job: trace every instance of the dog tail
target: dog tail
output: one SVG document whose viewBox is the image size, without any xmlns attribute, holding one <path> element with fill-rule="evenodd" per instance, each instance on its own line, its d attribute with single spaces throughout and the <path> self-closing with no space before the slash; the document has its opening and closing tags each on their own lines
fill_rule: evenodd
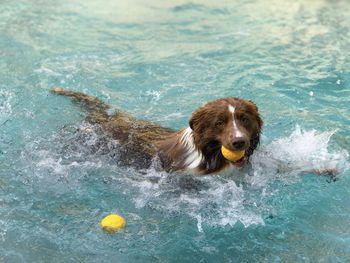
<svg viewBox="0 0 350 263">
<path fill-rule="evenodd" d="M 89 111 L 105 111 L 110 107 L 96 97 L 87 95 L 81 92 L 77 92 L 68 90 L 58 87 L 51 88 L 51 92 L 56 94 L 65 96 L 70 97 L 75 101 L 76 101 L 86 106 Z"/>
<path fill-rule="evenodd" d="M 80 103 L 85 106 L 90 113 L 90 115 L 89 119 L 92 118 L 90 121 L 93 122 L 101 122 L 105 121 L 108 116 L 106 110 L 109 109 L 109 106 L 100 100 L 96 97 L 92 96 L 90 96 L 81 92 L 77 92 L 68 90 L 58 87 L 51 88 L 51 92 L 60 95 L 70 97 L 75 101 Z M 92 119 L 97 119 L 93 121 Z"/>
</svg>

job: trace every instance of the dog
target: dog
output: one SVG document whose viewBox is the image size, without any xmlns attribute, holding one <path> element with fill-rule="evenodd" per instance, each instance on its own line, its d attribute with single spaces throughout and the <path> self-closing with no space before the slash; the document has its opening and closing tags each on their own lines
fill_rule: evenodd
<svg viewBox="0 0 350 263">
<path fill-rule="evenodd" d="M 149 168 L 155 158 L 159 158 L 162 169 L 168 172 L 183 171 L 202 175 L 207 174 L 217 173 L 231 166 L 241 168 L 247 164 L 250 157 L 259 144 L 263 123 L 257 107 L 254 102 L 235 97 L 222 98 L 211 101 L 194 111 L 189 121 L 189 126 L 178 131 L 147 121 L 137 119 L 122 111 L 117 111 L 112 116 L 108 114 L 109 106 L 97 98 L 86 94 L 55 87 L 50 92 L 69 97 L 85 106 L 89 113 L 87 117 L 88 122 L 99 125 L 105 133 L 121 145 L 121 163 L 143 169 Z M 234 151 L 245 151 L 245 155 L 237 161 L 232 162 L 224 158 L 221 152 L 222 146 Z"/>
</svg>

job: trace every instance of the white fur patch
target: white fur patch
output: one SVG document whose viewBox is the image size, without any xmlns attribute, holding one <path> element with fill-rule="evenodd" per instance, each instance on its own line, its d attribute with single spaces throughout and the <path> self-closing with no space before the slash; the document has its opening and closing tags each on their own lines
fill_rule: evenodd
<svg viewBox="0 0 350 263">
<path fill-rule="evenodd" d="M 237 137 L 244 137 L 244 136 L 243 134 L 237 126 L 236 121 L 237 120 L 233 119 L 233 125 L 236 138 Z"/>
<path fill-rule="evenodd" d="M 234 107 L 231 105 L 228 106 L 229 111 L 233 114 L 235 113 L 235 107 Z"/>
<path fill-rule="evenodd" d="M 203 160 L 203 156 L 201 152 L 195 147 L 195 145 L 193 137 L 193 133 L 192 129 L 189 127 L 185 129 L 181 138 L 180 141 L 184 147 L 185 151 L 186 151 L 186 155 L 184 163 L 187 168 L 192 169 L 198 167 Z"/>
<path fill-rule="evenodd" d="M 237 137 L 241 137 L 245 136 L 243 134 L 238 127 L 236 121 L 234 114 L 235 112 L 235 107 L 234 107 L 231 105 L 229 105 L 228 108 L 231 113 L 232 113 L 233 117 L 233 124 L 234 134 L 235 132 L 234 136 Z"/>
</svg>

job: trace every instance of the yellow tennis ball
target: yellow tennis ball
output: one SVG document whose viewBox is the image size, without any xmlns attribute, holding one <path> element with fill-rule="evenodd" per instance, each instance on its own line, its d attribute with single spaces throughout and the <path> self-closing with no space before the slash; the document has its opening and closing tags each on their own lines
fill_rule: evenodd
<svg viewBox="0 0 350 263">
<path fill-rule="evenodd" d="M 106 231 L 110 233 L 114 232 L 124 227 L 126 223 L 125 219 L 122 217 L 116 214 L 110 214 L 101 220 L 100 224 L 103 230 Z"/>
<path fill-rule="evenodd" d="M 240 159 L 245 155 L 245 151 L 244 150 L 236 151 L 232 151 L 228 149 L 222 145 L 221 150 L 223 156 L 228 160 L 232 161 L 236 161 Z"/>
</svg>

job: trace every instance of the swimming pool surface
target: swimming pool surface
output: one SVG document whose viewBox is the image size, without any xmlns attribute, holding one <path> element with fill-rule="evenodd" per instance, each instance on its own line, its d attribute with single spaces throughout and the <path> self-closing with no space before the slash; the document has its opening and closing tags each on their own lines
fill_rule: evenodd
<svg viewBox="0 0 350 263">
<path fill-rule="evenodd" d="M 257 0 L 245 1 L 180 1 L 34 0 L 2 0 L 0 4 L 0 262 L 327 262 L 350 262 L 350 175 L 349 170 L 350 132 L 350 1 Z M 262 143 L 252 160 L 252 167 L 242 171 L 202 177 L 175 176 L 150 170 L 142 171 L 118 166 L 118 144 L 111 142 L 105 147 L 106 138 L 84 122 L 85 112 L 69 99 L 49 94 L 49 89 L 56 85 L 94 95 L 110 104 L 134 115 L 173 128 L 185 127 L 192 111 L 210 99 L 228 96 L 238 96 L 256 101 L 265 122 Z M 127 222 L 126 229 L 114 234 L 103 233 L 98 224 L 103 217 L 114 212 L 123 215 Z M 307 173 L 300 175 L 302 169 L 337 168 L 340 172 L 336 180 Z M 276 171 L 276 162 L 285 162 L 287 169 Z"/>
</svg>

